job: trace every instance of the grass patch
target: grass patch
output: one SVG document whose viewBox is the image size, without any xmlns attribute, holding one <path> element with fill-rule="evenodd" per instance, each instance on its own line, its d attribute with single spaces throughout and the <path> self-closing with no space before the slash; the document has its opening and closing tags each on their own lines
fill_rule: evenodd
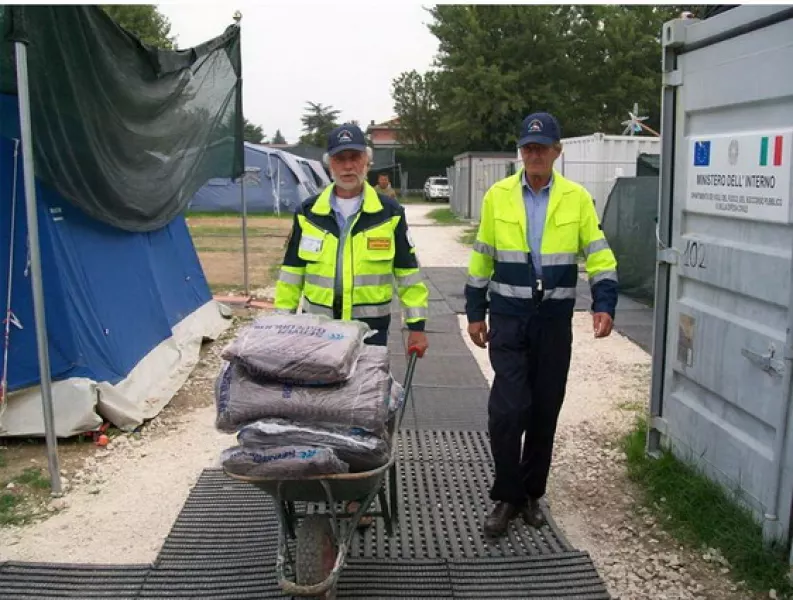
<svg viewBox="0 0 793 600">
<path fill-rule="evenodd" d="M 210 290 L 213 295 L 226 295 L 233 291 L 239 294 L 244 293 L 244 284 L 236 285 L 225 283 L 210 283 L 209 286 Z"/>
<path fill-rule="evenodd" d="M 207 246 L 196 244 L 195 247 L 196 251 L 201 253 L 205 252 L 230 253 L 237 253 L 242 254 L 241 246 Z M 249 248 L 249 255 L 256 249 Z"/>
<path fill-rule="evenodd" d="M 7 466 L 7 461 L 4 452 L 0 451 L 0 468 L 3 468 Z"/>
<path fill-rule="evenodd" d="M 663 527 L 682 542 L 698 550 L 704 547 L 717 549 L 729 563 L 731 576 L 737 581 L 744 581 L 747 588 L 755 592 L 765 593 L 774 588 L 782 598 L 793 594 L 793 586 L 788 580 L 788 554 L 781 543 L 770 546 L 764 544 L 761 527 L 755 521 L 750 512 L 737 503 L 723 488 L 668 452 L 663 452 L 660 458 L 654 459 L 645 455 L 646 422 L 640 418 L 634 430 L 623 439 L 623 447 L 626 453 L 629 477 L 643 489 L 646 507 L 656 515 Z"/>
<path fill-rule="evenodd" d="M 190 227 L 190 232 L 193 237 L 209 236 L 224 237 L 232 237 L 242 239 L 242 231 L 241 227 L 234 227 L 208 226 L 196 225 Z M 271 228 L 251 227 L 250 224 L 247 228 L 247 236 L 271 236 L 284 238 L 285 234 L 279 229 Z"/>
<path fill-rule="evenodd" d="M 39 468 L 27 468 L 20 474 L 9 481 L 0 482 L 0 526 L 9 525 L 20 525 L 30 521 L 33 516 L 33 502 L 37 497 L 41 498 L 50 488 L 50 483 L 47 475 Z M 13 483 L 13 489 L 8 488 L 9 483 Z"/>
<path fill-rule="evenodd" d="M 427 202 L 421 194 L 408 194 L 410 195 L 401 196 L 397 198 L 400 204 L 428 204 L 428 200 Z"/>
<path fill-rule="evenodd" d="M 233 218 L 242 219 L 242 213 L 240 212 L 229 211 L 215 212 L 199 212 L 188 212 L 184 214 L 186 218 Z M 272 213 L 253 213 L 249 212 L 247 216 L 250 219 L 270 218 L 275 219 L 287 219 L 291 220 L 294 216 L 292 212 L 283 212 L 279 215 Z"/>
<path fill-rule="evenodd" d="M 646 406 L 641 402 L 635 401 L 633 402 L 623 402 L 617 405 L 617 409 L 629 412 L 636 412 L 644 410 Z"/>
<path fill-rule="evenodd" d="M 477 226 L 468 228 L 460 235 L 459 240 L 460 243 L 469 246 L 473 246 L 476 240 L 476 236 L 478 231 Z"/>
<path fill-rule="evenodd" d="M 428 212 L 427 217 L 436 221 L 436 223 L 443 225 L 460 225 L 464 223 L 464 221 L 460 220 L 451 210 L 450 208 L 439 208 Z"/>
<path fill-rule="evenodd" d="M 3 491 L 0 495 L 0 526 L 7 525 L 16 525 L 24 522 L 25 517 L 19 514 L 17 509 L 24 499 L 17 494 L 10 492 Z"/>
<path fill-rule="evenodd" d="M 50 489 L 50 481 L 39 468 L 27 468 L 18 476 L 14 480 L 15 483 L 39 490 L 45 490 Z"/>
<path fill-rule="evenodd" d="M 231 290 L 241 291 L 244 287 L 243 258 L 243 245 L 239 219 L 221 216 L 211 213 L 189 222 L 189 229 L 205 275 L 213 293 L 227 293 Z M 286 241 L 292 225 L 291 220 L 286 218 L 278 219 L 271 216 L 258 216 L 248 219 L 248 274 L 251 291 L 270 286 L 274 283 L 273 270 L 274 265 L 280 266 L 284 256 Z"/>
</svg>

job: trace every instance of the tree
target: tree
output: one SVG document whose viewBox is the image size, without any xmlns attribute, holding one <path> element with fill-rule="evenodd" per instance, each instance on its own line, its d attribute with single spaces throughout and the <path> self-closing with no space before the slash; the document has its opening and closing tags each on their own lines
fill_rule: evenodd
<svg viewBox="0 0 793 600">
<path fill-rule="evenodd" d="M 655 129 L 660 118 L 661 58 L 660 34 L 664 22 L 678 15 L 683 6 L 562 5 L 440 5 L 428 10 L 434 19 L 428 28 L 439 39 L 438 70 L 434 90 L 438 113 L 438 130 L 448 138 L 450 146 L 474 150 L 514 150 L 519 122 L 530 112 L 545 110 L 554 113 L 560 120 L 565 138 L 594 132 L 621 133 L 619 122 L 627 118 L 627 112 L 636 101 L 650 117 L 648 124 Z"/>
<path fill-rule="evenodd" d="M 101 5 L 102 10 L 118 24 L 139 38 L 145 43 L 162 49 L 174 49 L 175 38 L 170 36 L 171 26 L 170 21 L 159 11 L 155 5 L 131 5 Z"/>
<path fill-rule="evenodd" d="M 287 142 L 282 133 L 280 129 L 278 129 L 272 139 L 272 144 L 286 144 Z"/>
<path fill-rule="evenodd" d="M 429 71 L 423 75 L 413 70 L 401 74 L 393 80 L 391 94 L 394 101 L 394 109 L 399 119 L 400 127 L 398 135 L 399 141 L 422 150 L 444 147 L 444 142 L 439 131 L 440 112 L 436 98 L 436 88 L 438 84 L 438 74 Z"/>
<path fill-rule="evenodd" d="M 633 103 L 638 103 L 642 112 L 650 117 L 646 123 L 658 132 L 660 128 L 661 68 L 661 53 L 660 34 L 663 23 L 677 16 L 685 7 L 641 5 L 613 5 L 598 32 L 601 39 L 600 44 L 603 49 L 602 60 L 592 68 L 600 83 L 599 97 L 603 105 L 600 123 L 601 130 L 611 133 L 622 133 L 621 121 L 628 119 L 627 111 L 632 109 Z"/>
<path fill-rule="evenodd" d="M 267 143 L 264 137 L 263 131 L 261 126 L 255 125 L 243 117 L 243 139 L 247 142 L 256 144 Z"/>
<path fill-rule="evenodd" d="M 330 106 L 324 106 L 320 103 L 307 102 L 307 106 L 306 111 L 301 119 L 303 126 L 304 135 L 300 139 L 301 143 L 322 147 L 326 145 L 326 139 L 331 130 L 338 125 L 337 120 L 341 110 L 334 109 Z"/>
</svg>

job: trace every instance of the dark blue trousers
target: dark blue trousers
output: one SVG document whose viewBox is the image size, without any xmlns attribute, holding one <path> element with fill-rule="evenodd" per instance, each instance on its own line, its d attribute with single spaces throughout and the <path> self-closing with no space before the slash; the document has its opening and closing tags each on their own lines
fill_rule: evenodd
<svg viewBox="0 0 793 600">
<path fill-rule="evenodd" d="M 490 316 L 489 356 L 495 375 L 488 406 L 490 442 L 495 464 L 495 481 L 490 493 L 492 501 L 505 501 L 519 506 L 525 504 L 528 498 L 538 499 L 544 495 L 551 462 L 557 421 L 564 397 L 570 363 L 572 342 L 572 323 L 570 317 L 551 317 L 541 314 L 528 317 L 515 317 L 496 314 Z M 525 432 L 525 443 L 521 449 L 521 437 Z"/>
</svg>

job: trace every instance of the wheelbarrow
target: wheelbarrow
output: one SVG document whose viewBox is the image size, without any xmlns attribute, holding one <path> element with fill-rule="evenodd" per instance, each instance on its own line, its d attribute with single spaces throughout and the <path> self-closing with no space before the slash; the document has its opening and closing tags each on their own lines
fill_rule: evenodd
<svg viewBox="0 0 793 600">
<path fill-rule="evenodd" d="M 363 472 L 310 476 L 292 480 L 238 475 L 226 472 L 228 476 L 250 483 L 273 497 L 279 521 L 276 573 L 279 587 L 289 596 L 335 599 L 337 583 L 344 567 L 351 542 L 363 517 L 383 517 L 387 536 L 393 537 L 396 519 L 397 495 L 396 461 L 398 449 L 398 434 L 407 404 L 410 400 L 413 376 L 419 355 L 417 349 L 411 348 L 404 383 L 404 400 L 401 406 L 389 419 L 387 433 L 390 440 L 391 454 L 388 462 L 379 468 Z M 326 512 L 310 514 L 297 512 L 295 507 L 296 503 L 324 503 Z M 352 513 L 338 509 L 338 503 L 359 502 L 358 509 Z M 369 511 L 376 496 L 379 500 L 381 511 Z M 288 544 L 289 539 L 295 540 L 295 556 L 293 557 Z"/>
</svg>

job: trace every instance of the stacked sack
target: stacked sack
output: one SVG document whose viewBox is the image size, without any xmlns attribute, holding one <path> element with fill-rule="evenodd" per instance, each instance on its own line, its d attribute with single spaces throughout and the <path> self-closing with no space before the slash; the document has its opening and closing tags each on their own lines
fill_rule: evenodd
<svg viewBox="0 0 793 600">
<path fill-rule="evenodd" d="M 390 375 L 387 348 L 363 343 L 374 332 L 362 322 L 334 320 L 321 315 L 265 315 L 246 328 L 222 352 L 223 363 L 215 385 L 217 415 L 216 427 L 220 432 L 237 433 L 238 445 L 223 451 L 221 458 L 225 469 L 233 474 L 291 479 L 314 475 L 367 471 L 388 463 L 390 448 L 387 432 L 389 419 L 399 409 L 404 398 L 402 386 Z"/>
</svg>

